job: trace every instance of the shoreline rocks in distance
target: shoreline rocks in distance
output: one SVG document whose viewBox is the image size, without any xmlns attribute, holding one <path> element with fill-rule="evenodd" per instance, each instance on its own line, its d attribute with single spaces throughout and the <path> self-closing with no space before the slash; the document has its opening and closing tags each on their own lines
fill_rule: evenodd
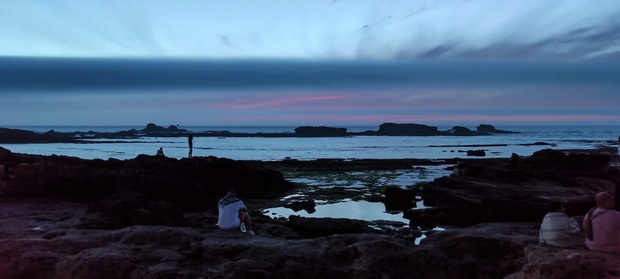
<svg viewBox="0 0 620 279">
<path fill-rule="evenodd" d="M 489 133 L 493 134 L 498 133 L 519 133 L 517 132 L 512 131 L 500 130 L 496 129 L 495 127 L 489 124 L 481 124 L 475 129 L 479 132 L 484 133 Z"/>
<path fill-rule="evenodd" d="M 348 135 L 346 128 L 340 128 L 321 126 L 317 127 L 309 126 L 300 126 L 295 129 L 295 135 L 302 137 L 339 137 Z"/>
<path fill-rule="evenodd" d="M 348 132 L 346 128 L 319 126 L 299 126 L 292 132 L 271 133 L 267 132 L 249 133 L 234 133 L 226 130 L 193 132 L 171 125 L 166 128 L 149 122 L 146 127 L 140 130 L 133 129 L 115 132 L 76 131 L 60 133 L 53 130 L 43 133 L 36 133 L 32 131 L 16 129 L 0 128 L 0 143 L 89 143 L 84 139 L 136 139 L 144 136 L 153 137 L 185 137 L 191 133 L 196 137 L 336 137 L 359 136 L 484 136 L 502 133 L 519 133 L 510 131 L 498 130 L 490 124 L 482 124 L 474 131 L 462 126 L 455 126 L 451 129 L 446 131 L 440 131 L 437 127 L 420 124 L 414 124 L 408 123 L 404 124 L 388 123 L 382 123 L 377 131 L 370 130 L 362 132 Z"/>
<path fill-rule="evenodd" d="M 167 128 L 160 126 L 157 125 L 153 123 L 149 123 L 144 129 L 140 130 L 142 133 L 151 134 L 157 134 L 178 133 L 184 133 L 188 132 L 187 130 L 178 128 L 177 126 L 171 125 Z"/>
<path fill-rule="evenodd" d="M 55 143 L 72 142 L 76 142 L 76 140 L 65 134 L 56 132 L 53 129 L 45 133 L 41 134 L 30 131 L 25 130 L 4 128 L 0 128 L 0 143 Z"/>
</svg>

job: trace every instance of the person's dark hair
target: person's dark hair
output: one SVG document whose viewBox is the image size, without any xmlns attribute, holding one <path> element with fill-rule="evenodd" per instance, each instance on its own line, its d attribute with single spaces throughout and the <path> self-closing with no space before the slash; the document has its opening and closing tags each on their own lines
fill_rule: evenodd
<svg viewBox="0 0 620 279">
<path fill-rule="evenodd" d="M 554 201 L 550 203 L 548 209 L 549 212 L 555 212 L 560 210 L 564 204 L 564 202 L 558 201 Z"/>
<path fill-rule="evenodd" d="M 237 191 L 236 187 L 232 186 L 230 187 L 228 187 L 228 192 L 232 192 L 236 193 Z"/>
</svg>

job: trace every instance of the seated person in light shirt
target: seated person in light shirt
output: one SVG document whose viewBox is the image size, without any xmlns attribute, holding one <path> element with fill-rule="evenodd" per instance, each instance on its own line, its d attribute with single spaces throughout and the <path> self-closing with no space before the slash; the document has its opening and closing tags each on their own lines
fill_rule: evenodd
<svg viewBox="0 0 620 279">
<path fill-rule="evenodd" d="M 581 231 L 576 221 L 566 215 L 566 206 L 564 202 L 555 201 L 550 204 L 549 211 L 544 217 L 541 226 L 539 236 L 540 244 L 544 244 L 559 247 L 567 247 L 574 246 L 575 242 L 575 233 Z"/>
<path fill-rule="evenodd" d="M 251 227 L 251 221 L 247 209 L 242 201 L 236 197 L 237 190 L 233 187 L 230 187 L 226 195 L 218 202 L 218 211 L 219 215 L 218 222 L 218 226 L 222 229 L 228 230 L 239 229 L 244 232 L 254 235 L 255 234 Z"/>
<path fill-rule="evenodd" d="M 620 253 L 620 212 L 614 210 L 614 199 L 612 195 L 606 192 L 602 192 L 595 195 L 597 207 L 590 210 L 584 218 L 583 225 L 586 230 L 586 237 L 585 244 L 587 248 L 593 251 Z"/>
</svg>

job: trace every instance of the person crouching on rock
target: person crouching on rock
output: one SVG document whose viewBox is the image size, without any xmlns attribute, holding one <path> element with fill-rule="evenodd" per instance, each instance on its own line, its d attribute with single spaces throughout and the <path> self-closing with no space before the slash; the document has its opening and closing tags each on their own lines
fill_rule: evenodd
<svg viewBox="0 0 620 279">
<path fill-rule="evenodd" d="M 156 153 L 156 156 L 164 157 L 165 156 L 163 152 L 163 147 L 160 147 Z"/>
<path fill-rule="evenodd" d="M 218 206 L 219 216 L 218 221 L 218 225 L 221 229 L 230 230 L 239 228 L 243 231 L 253 235 L 255 234 L 251 227 L 251 220 L 247 209 L 242 201 L 236 197 L 236 188 L 230 186 L 226 195 L 219 201 Z"/>
<path fill-rule="evenodd" d="M 612 195 L 606 192 L 601 192 L 595 195 L 596 207 L 591 209 L 584 218 L 583 225 L 586 231 L 586 237 L 585 244 L 587 248 L 593 251 L 620 253 L 620 212 L 614 210 L 614 199 Z"/>
<path fill-rule="evenodd" d="M 576 241 L 573 238 L 576 232 L 580 231 L 579 225 L 574 219 L 570 218 L 566 215 L 566 206 L 564 202 L 554 201 L 549 205 L 549 212 L 544 216 L 539 233 L 539 243 L 559 247 L 567 247 L 574 246 Z"/>
</svg>

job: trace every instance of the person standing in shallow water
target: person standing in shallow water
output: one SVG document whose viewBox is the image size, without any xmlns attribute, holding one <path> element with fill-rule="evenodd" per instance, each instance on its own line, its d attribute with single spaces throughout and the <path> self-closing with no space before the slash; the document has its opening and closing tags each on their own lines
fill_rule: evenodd
<svg viewBox="0 0 620 279">
<path fill-rule="evenodd" d="M 188 141 L 189 149 L 188 158 L 192 158 L 194 156 L 192 155 L 193 149 L 193 135 L 190 134 L 188 137 Z"/>
</svg>

